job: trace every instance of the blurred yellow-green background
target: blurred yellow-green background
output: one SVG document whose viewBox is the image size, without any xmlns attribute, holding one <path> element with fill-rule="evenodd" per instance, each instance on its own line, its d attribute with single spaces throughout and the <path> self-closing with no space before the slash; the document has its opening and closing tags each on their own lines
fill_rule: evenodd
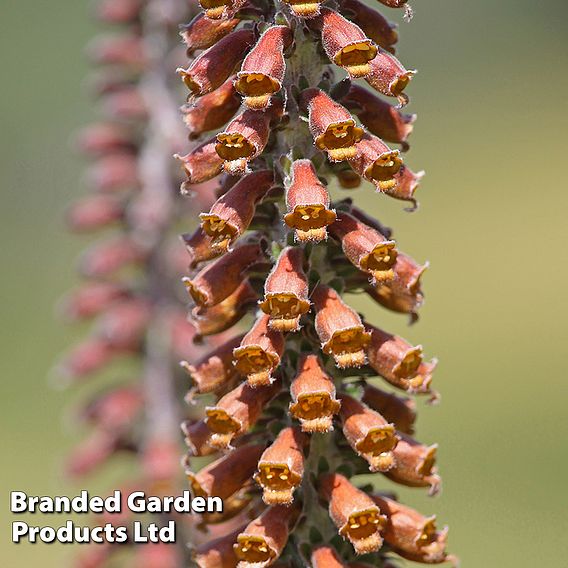
<svg viewBox="0 0 568 568">
<path fill-rule="evenodd" d="M 411 24 L 401 24 L 400 59 L 420 72 L 410 88 L 412 111 L 420 114 L 407 163 L 428 173 L 420 190 L 421 209 L 413 215 L 402 212 L 400 204 L 375 195 L 368 186 L 354 197 L 392 226 L 401 247 L 419 260 L 430 260 L 432 267 L 425 278 L 426 301 L 419 324 L 408 329 L 405 320 L 376 309 L 368 319 L 419 343 L 442 360 L 435 381 L 444 398 L 440 407 L 422 407 L 418 430 L 421 440 L 439 443 L 444 492 L 433 501 L 417 491 L 402 491 L 406 500 L 450 525 L 450 548 L 461 556 L 463 567 L 559 568 L 568 564 L 568 402 L 566 308 L 568 198 L 566 175 L 568 100 L 568 5 L 562 0 L 477 0 L 414 0 L 415 17 Z M 76 493 L 81 487 L 64 485 L 60 463 L 74 439 L 63 417 L 76 393 L 62 393 L 48 388 L 48 374 L 56 357 L 80 332 L 65 328 L 54 319 L 54 302 L 74 281 L 74 258 L 90 239 L 66 236 L 60 217 L 67 201 L 82 194 L 82 162 L 71 152 L 71 135 L 94 114 L 84 88 L 87 67 L 82 49 L 95 32 L 89 2 L 21 0 L 3 3 L 0 36 L 2 66 L 0 160 L 2 165 L 1 220 L 1 397 L 2 567 L 66 566 L 71 551 L 63 545 L 12 546 L 7 492 L 17 489 L 33 494 Z"/>
</svg>

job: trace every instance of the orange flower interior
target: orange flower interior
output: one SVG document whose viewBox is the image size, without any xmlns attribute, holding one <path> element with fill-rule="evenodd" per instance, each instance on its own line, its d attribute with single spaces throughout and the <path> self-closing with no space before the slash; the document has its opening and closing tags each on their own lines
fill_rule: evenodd
<svg viewBox="0 0 568 568">
<path fill-rule="evenodd" d="M 334 332 L 330 340 L 323 346 L 324 352 L 332 354 L 338 367 L 343 368 L 363 365 L 366 361 L 365 349 L 370 341 L 370 334 L 366 332 L 362 326 L 358 326 Z"/>
<path fill-rule="evenodd" d="M 204 10 L 208 18 L 213 19 L 222 19 L 226 9 L 230 9 L 233 5 L 232 0 L 199 0 L 200 5 Z"/>
<path fill-rule="evenodd" d="M 254 109 L 263 109 L 268 105 L 271 95 L 279 91 L 281 87 L 280 82 L 267 75 L 260 73 L 250 73 L 240 72 L 238 78 L 235 83 L 235 89 L 245 97 L 247 106 Z"/>
<path fill-rule="evenodd" d="M 304 0 L 283 0 L 290 5 L 291 9 L 297 16 L 306 18 L 310 18 L 316 16 L 320 13 L 320 2 L 315 1 L 311 2 Z"/>
<path fill-rule="evenodd" d="M 370 70 L 369 61 L 373 60 L 377 54 L 377 48 L 370 40 L 366 40 L 348 45 L 339 51 L 334 58 L 334 62 L 338 65 L 347 69 L 351 76 L 358 78 L 364 77 L 369 74 Z"/>
<path fill-rule="evenodd" d="M 238 535 L 237 544 L 234 545 L 235 553 L 238 559 L 246 564 L 263 566 L 275 557 L 275 552 L 270 548 L 265 540 L 261 537 L 242 535 Z"/>
<path fill-rule="evenodd" d="M 269 324 L 272 329 L 284 332 L 297 331 L 299 328 L 299 320 L 301 316 L 309 311 L 310 305 L 308 301 L 299 299 L 296 295 L 287 293 L 267 294 L 265 300 L 260 303 L 260 307 L 266 314 L 270 315 L 270 320 Z"/>
<path fill-rule="evenodd" d="M 222 133 L 217 135 L 217 143 L 215 148 L 218 155 L 223 159 L 227 161 L 231 161 L 243 158 L 249 158 L 255 153 L 255 146 L 239 133 Z"/>
<path fill-rule="evenodd" d="M 239 432 L 241 427 L 239 423 L 228 415 L 228 414 L 225 410 L 218 408 L 207 408 L 205 422 L 207 426 L 212 433 L 213 434 L 210 440 L 210 444 L 215 447 L 225 448 L 230 446 L 230 443 L 233 437 Z"/>
<path fill-rule="evenodd" d="M 199 95 L 201 91 L 201 87 L 198 83 L 194 81 L 191 75 L 187 72 L 183 70 L 180 70 L 179 73 L 181 77 L 183 82 L 189 90 L 193 95 Z"/>
<path fill-rule="evenodd" d="M 363 554 L 372 552 L 380 548 L 382 544 L 382 538 L 379 532 L 384 522 L 381 516 L 378 508 L 371 508 L 366 510 L 355 513 L 350 516 L 348 522 L 341 528 L 340 533 L 342 536 L 346 536 L 353 545 L 357 554 Z"/>
<path fill-rule="evenodd" d="M 292 212 L 285 215 L 284 219 L 287 225 L 296 230 L 296 236 L 299 241 L 319 241 L 324 240 L 327 236 L 327 232 L 325 228 L 336 220 L 336 215 L 334 211 L 328 209 L 322 204 L 306 205 L 296 206 Z"/>
<path fill-rule="evenodd" d="M 394 375 L 400 378 L 408 378 L 414 376 L 418 370 L 422 361 L 422 349 L 419 347 L 414 347 L 406 352 L 402 360 L 393 368 Z"/>
<path fill-rule="evenodd" d="M 293 499 L 293 491 L 301 482 L 301 477 L 291 471 L 287 465 L 282 463 L 273 463 L 269 464 L 259 464 L 259 471 L 255 476 L 255 480 L 261 485 L 264 490 L 264 500 L 268 505 L 285 504 L 290 504 Z"/>
<path fill-rule="evenodd" d="M 393 278 L 393 273 L 392 268 L 396 262 L 398 253 L 394 242 L 386 242 L 376 246 L 370 254 L 363 257 L 360 262 L 361 269 L 372 272 L 376 280 L 389 280 Z"/>
<path fill-rule="evenodd" d="M 398 441 L 393 424 L 371 428 L 367 433 L 364 439 L 359 442 L 356 447 L 357 451 L 361 453 L 370 464 L 373 470 L 386 471 L 394 465 L 394 458 L 390 452 L 396 447 Z"/>
<path fill-rule="evenodd" d="M 298 396 L 297 402 L 290 405 L 290 411 L 292 415 L 302 421 L 302 430 L 308 432 L 326 432 L 330 430 L 332 426 L 332 418 L 339 410 L 340 405 L 339 401 L 333 399 L 329 393 L 325 392 L 306 393 Z"/>
<path fill-rule="evenodd" d="M 237 348 L 234 352 L 234 356 L 235 366 L 239 372 L 247 376 L 248 383 L 252 386 L 262 386 L 269 385 L 271 381 L 270 373 L 274 367 L 278 364 L 278 358 L 273 354 L 267 352 L 257 345 L 251 345 Z"/>
<path fill-rule="evenodd" d="M 318 149 L 327 151 L 329 156 L 332 161 L 341 161 L 354 158 L 357 154 L 357 150 L 355 144 L 360 141 L 363 135 L 363 130 L 355 125 L 354 120 L 347 120 L 331 124 L 327 127 L 325 132 L 316 138 L 315 142 Z"/>
<path fill-rule="evenodd" d="M 398 150 L 381 154 L 365 171 L 365 177 L 371 181 L 376 182 L 378 186 L 383 192 L 396 187 L 396 180 L 394 179 L 394 175 L 399 172 L 403 162 L 399 155 Z"/>
<path fill-rule="evenodd" d="M 212 244 L 217 247 L 224 249 L 238 236 L 238 231 L 236 227 L 230 223 L 214 214 L 200 214 L 202 230 L 213 239 Z"/>
</svg>

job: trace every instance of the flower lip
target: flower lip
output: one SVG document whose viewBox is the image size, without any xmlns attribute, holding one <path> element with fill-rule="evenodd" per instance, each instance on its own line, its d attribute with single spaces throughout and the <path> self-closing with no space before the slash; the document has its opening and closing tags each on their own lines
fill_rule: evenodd
<svg viewBox="0 0 568 568">
<path fill-rule="evenodd" d="M 217 143 L 215 147 L 217 153 L 223 160 L 230 161 L 236 160 L 242 158 L 249 158 L 254 154 L 256 150 L 253 144 L 241 134 L 235 133 L 221 133 L 217 135 Z"/>
<path fill-rule="evenodd" d="M 395 188 L 397 182 L 394 177 L 399 171 L 403 163 L 398 150 L 381 153 L 365 170 L 364 174 L 367 179 L 377 183 L 380 190 L 385 191 Z"/>
<path fill-rule="evenodd" d="M 356 156 L 357 152 L 355 145 L 363 136 L 363 130 L 355 125 L 355 121 L 352 119 L 330 123 L 322 134 L 316 137 L 315 142 L 318 149 L 327 151 L 331 159 L 335 161 L 340 161 L 352 158 Z"/>
<path fill-rule="evenodd" d="M 353 78 L 358 78 L 365 77 L 370 71 L 369 61 L 375 58 L 378 50 L 376 46 L 370 39 L 361 41 L 353 42 L 345 46 L 337 53 L 333 59 L 337 65 L 345 68 Z"/>
<path fill-rule="evenodd" d="M 204 213 L 200 214 L 201 224 L 204 232 L 212 238 L 212 245 L 224 249 L 226 249 L 229 243 L 237 237 L 238 233 L 238 229 L 229 222 L 214 214 L 207 214 Z"/>
<path fill-rule="evenodd" d="M 337 364 L 340 368 L 363 365 L 366 361 L 365 348 L 368 344 L 370 340 L 370 335 L 364 330 L 363 326 L 358 326 L 335 331 L 330 339 L 322 346 L 323 350 L 326 354 L 333 354 Z"/>
<path fill-rule="evenodd" d="M 238 559 L 250 566 L 266 566 L 275 558 L 276 554 L 268 544 L 265 539 L 259 536 L 240 534 L 235 545 L 235 552 Z"/>
<path fill-rule="evenodd" d="M 272 379 L 270 375 L 271 371 L 278 365 L 279 359 L 277 355 L 267 352 L 259 345 L 246 345 L 235 349 L 233 354 L 235 366 L 239 372 L 247 376 L 247 380 L 251 386 L 260 386 L 271 383 Z"/>
<path fill-rule="evenodd" d="M 230 12 L 233 11 L 235 3 L 234 0 L 199 0 L 199 3 L 202 9 L 204 10 L 207 17 L 213 20 L 217 20 L 221 19 Z"/>
<path fill-rule="evenodd" d="M 271 317 L 269 326 L 273 329 L 284 332 L 297 330 L 299 325 L 299 318 L 310 310 L 310 305 L 309 301 L 299 298 L 295 294 L 281 292 L 277 293 L 269 293 L 265 294 L 265 299 L 259 303 L 260 308 Z"/>
<path fill-rule="evenodd" d="M 351 514 L 348 520 L 345 524 L 339 531 L 340 535 L 346 537 L 353 545 L 357 554 L 364 554 L 375 550 L 382 545 L 382 538 L 377 530 L 384 526 L 384 517 L 382 517 L 378 507 L 370 507 L 370 508 Z"/>
<path fill-rule="evenodd" d="M 314 18 L 320 14 L 320 5 L 323 0 L 284 0 L 285 3 L 289 4 L 292 11 L 296 16 L 306 18 Z"/>
</svg>

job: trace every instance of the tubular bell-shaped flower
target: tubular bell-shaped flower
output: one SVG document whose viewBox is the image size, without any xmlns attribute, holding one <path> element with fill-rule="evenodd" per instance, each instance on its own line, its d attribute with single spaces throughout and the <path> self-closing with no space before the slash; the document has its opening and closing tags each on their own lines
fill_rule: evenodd
<svg viewBox="0 0 568 568">
<path fill-rule="evenodd" d="M 206 49 L 214 45 L 220 40 L 235 29 L 239 23 L 239 19 L 212 20 L 202 12 L 194 17 L 189 24 L 181 26 L 180 35 L 187 46 L 189 56 L 196 50 L 201 49 Z"/>
<path fill-rule="evenodd" d="M 174 155 L 182 164 L 183 169 L 187 177 L 187 184 L 196 184 L 206 182 L 219 174 L 222 170 L 223 164 L 223 160 L 217 153 L 215 149 L 216 145 L 216 137 L 204 142 L 184 156 Z"/>
<path fill-rule="evenodd" d="M 407 397 L 401 397 L 394 394 L 385 392 L 378 388 L 371 385 L 366 385 L 361 400 L 371 408 L 379 413 L 389 422 L 393 423 L 397 431 L 412 435 L 414 432 L 414 425 L 416 418 L 416 405 L 415 400 Z"/>
</svg>

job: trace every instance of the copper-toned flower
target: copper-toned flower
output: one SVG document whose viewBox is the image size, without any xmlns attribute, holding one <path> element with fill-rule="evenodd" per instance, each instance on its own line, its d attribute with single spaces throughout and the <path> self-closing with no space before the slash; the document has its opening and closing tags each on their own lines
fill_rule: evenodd
<svg viewBox="0 0 568 568">
<path fill-rule="evenodd" d="M 337 12 L 328 8 L 322 8 L 320 17 L 318 19 L 318 26 L 321 26 L 322 42 L 324 49 L 330 60 L 347 71 L 352 78 L 366 77 L 370 71 L 369 62 L 377 56 L 377 47 L 365 34 L 360 27 L 345 18 Z"/>
<path fill-rule="evenodd" d="M 311 556 L 311 564 L 312 568 L 345 568 L 346 566 L 341 560 L 334 548 L 327 546 L 322 546 L 315 549 Z"/>
<path fill-rule="evenodd" d="M 187 184 L 198 184 L 209 180 L 221 173 L 223 165 L 223 161 L 216 152 L 216 138 L 212 138 L 202 143 L 186 155 L 182 156 L 178 154 L 174 155 L 182 164 L 183 169 L 187 177 Z M 182 185 L 182 192 L 184 192 L 184 185 Z"/>
<path fill-rule="evenodd" d="M 238 568 L 263 568 L 271 565 L 281 554 L 287 542 L 290 528 L 299 511 L 294 507 L 277 505 L 268 508 L 257 518 L 250 522 L 247 526 L 238 536 L 234 547 L 236 555 L 239 560 Z"/>
<path fill-rule="evenodd" d="M 264 452 L 258 462 L 258 471 L 253 478 L 263 488 L 263 500 L 268 505 L 288 505 L 292 503 L 294 491 L 301 483 L 304 471 L 304 458 L 303 449 L 308 440 L 297 428 L 290 427 L 282 429 L 275 440 Z"/>
<path fill-rule="evenodd" d="M 204 233 L 200 226 L 192 233 L 186 233 L 181 235 L 181 239 L 187 250 L 189 257 L 189 268 L 194 269 L 200 264 L 216 258 L 220 256 L 226 251 L 216 246 L 211 237 Z"/>
<path fill-rule="evenodd" d="M 243 317 L 249 307 L 257 301 L 258 295 L 248 280 L 244 280 L 235 291 L 222 301 L 215 305 L 210 307 L 195 306 L 190 313 L 190 320 L 195 327 L 199 336 L 207 336 L 219 333 L 231 327 Z"/>
<path fill-rule="evenodd" d="M 271 110 L 262 112 L 248 109 L 239 115 L 229 123 L 225 130 L 217 135 L 217 143 L 215 147 L 217 153 L 224 162 L 223 166 L 226 172 L 235 175 L 242 175 L 248 171 L 248 164 L 262 153 L 268 141 L 270 130 L 270 123 L 274 115 L 275 105 L 271 105 Z"/>
<path fill-rule="evenodd" d="M 211 237 L 215 245 L 225 250 L 229 248 L 230 244 L 245 232 L 253 218 L 257 204 L 266 194 L 273 185 L 274 175 L 270 170 L 262 170 L 251 173 L 244 177 L 214 203 L 209 212 L 200 214 L 202 230 Z"/>
<path fill-rule="evenodd" d="M 234 349 L 233 356 L 235 367 L 241 374 L 246 375 L 248 384 L 253 387 L 265 386 L 271 384 L 274 380 L 272 373 L 280 363 L 280 359 L 284 350 L 284 338 L 281 332 L 277 331 L 269 326 L 269 316 L 263 313 L 256 321 L 252 328 L 245 336 L 238 347 Z"/>
<path fill-rule="evenodd" d="M 376 412 L 349 395 L 340 395 L 341 406 L 340 413 L 345 437 L 354 450 L 369 463 L 371 471 L 388 471 L 394 464 L 393 451 L 399 441 L 396 435 L 394 425 L 389 423 L 382 415 Z"/>
<path fill-rule="evenodd" d="M 412 202 L 412 206 L 409 210 L 411 211 L 417 208 L 417 202 L 414 195 L 425 173 L 424 171 L 414 173 L 404 163 L 394 177 L 396 183 L 393 187 L 385 192 L 389 196 L 400 200 Z"/>
<path fill-rule="evenodd" d="M 398 396 L 392 393 L 388 393 L 371 385 L 366 385 L 363 392 L 362 401 L 371 408 L 379 413 L 389 422 L 393 423 L 397 431 L 412 435 L 414 432 L 414 425 L 416 418 L 416 404 L 413 398 Z"/>
<path fill-rule="evenodd" d="M 392 269 L 396 262 L 398 253 L 395 242 L 387 238 L 377 230 L 367 225 L 355 217 L 342 211 L 338 216 L 336 222 L 330 226 L 330 231 L 341 243 L 345 255 L 357 268 L 370 274 L 374 283 L 392 279 L 394 274 Z"/>
<path fill-rule="evenodd" d="M 189 456 L 198 456 L 198 457 L 210 455 L 216 451 L 213 447 L 208 444 L 211 437 L 211 431 L 207 426 L 204 420 L 200 420 L 195 422 L 185 421 L 180 425 L 185 437 L 185 442 L 189 450 Z"/>
<path fill-rule="evenodd" d="M 231 32 L 198 56 L 187 69 L 179 68 L 177 71 L 193 96 L 201 96 L 211 92 L 219 87 L 231 76 L 239 62 L 243 59 L 247 50 L 252 44 L 254 40 L 254 32 L 248 28 Z"/>
<path fill-rule="evenodd" d="M 387 51 L 394 53 L 395 51 L 394 45 L 398 42 L 398 38 L 397 25 L 387 20 L 380 12 L 357 0 L 342 0 L 341 7 L 348 13 L 346 13 L 363 31 L 368 38 Z"/>
<path fill-rule="evenodd" d="M 329 515 L 339 530 L 340 535 L 352 544 L 357 554 L 364 554 L 376 551 L 382 547 L 383 539 L 381 535 L 386 519 L 372 499 L 367 494 L 353 486 L 348 479 L 338 473 L 331 473 L 320 478 L 320 493 L 323 499 L 329 503 Z"/>
<path fill-rule="evenodd" d="M 369 294 L 378 302 L 385 307 L 396 312 L 411 314 L 413 320 L 417 318 L 416 313 L 418 308 L 422 305 L 424 300 L 421 288 L 421 284 L 420 280 L 424 271 L 428 268 L 429 264 L 419 265 L 410 257 L 402 253 L 399 253 L 394 269 L 394 278 L 390 281 L 388 281 L 378 284 L 376 288 L 369 290 Z"/>
<path fill-rule="evenodd" d="M 394 451 L 395 463 L 394 467 L 384 474 L 392 480 L 403 485 L 414 487 L 429 487 L 431 495 L 436 494 L 439 490 L 441 483 L 441 478 L 437 473 L 437 469 L 435 465 L 438 445 L 434 444 L 430 446 L 423 445 L 407 435 L 399 433 L 400 440 Z"/>
<path fill-rule="evenodd" d="M 312 19 L 320 14 L 320 7 L 324 0 L 284 0 L 285 3 L 289 5 L 291 10 L 295 16 L 302 18 Z"/>
<path fill-rule="evenodd" d="M 413 509 L 387 497 L 373 496 L 373 499 L 387 518 L 384 533 L 384 540 L 396 553 L 405 558 L 419 563 L 434 564 L 441 563 L 449 559 L 445 549 L 446 547 L 448 529 L 445 527 L 439 532 L 436 527 L 436 515 L 426 517 Z"/>
<path fill-rule="evenodd" d="M 368 348 L 367 353 L 369 364 L 373 369 L 390 383 L 399 388 L 412 392 L 428 392 L 432 378 L 432 373 L 436 365 L 435 359 L 429 363 L 423 362 L 422 347 L 411 345 L 402 338 L 385 332 L 371 325 L 367 325 L 367 329 L 371 334 L 371 342 Z"/>
<path fill-rule="evenodd" d="M 193 553 L 193 559 L 198 568 L 235 568 L 238 562 L 233 546 L 236 541 L 239 534 L 244 528 L 244 526 L 223 536 L 208 541 L 197 547 Z"/>
<path fill-rule="evenodd" d="M 395 176 L 402 166 L 402 159 L 400 158 L 398 150 L 392 150 L 383 142 L 378 138 L 369 134 L 365 134 L 357 146 L 358 151 L 356 156 L 350 160 L 351 165 L 357 173 L 372 183 L 381 191 L 386 191 L 391 189 L 396 186 L 396 180 Z"/>
<path fill-rule="evenodd" d="M 217 304 L 229 297 L 242 283 L 244 271 L 251 265 L 264 259 L 263 247 L 257 242 L 241 245 L 205 267 L 192 278 L 184 278 L 183 282 L 197 305 L 203 307 L 209 307 Z"/>
<path fill-rule="evenodd" d="M 330 161 L 335 162 L 354 158 L 357 154 L 356 143 L 360 141 L 363 136 L 363 130 L 357 126 L 352 116 L 344 107 L 337 103 L 325 93 L 318 89 L 312 88 L 301 92 L 301 106 L 307 110 L 310 130 L 317 148 L 326 152 Z"/>
<path fill-rule="evenodd" d="M 187 47 L 188 55 L 190 55 L 196 50 L 209 48 L 236 28 L 240 20 L 235 18 L 224 20 L 213 20 L 209 18 L 204 14 L 200 13 L 188 24 L 181 27 L 180 34 Z"/>
<path fill-rule="evenodd" d="M 399 109 L 378 97 L 368 90 L 356 84 L 352 84 L 348 93 L 342 101 L 348 108 L 352 106 L 357 108 L 355 112 L 360 120 L 370 133 L 388 142 L 401 144 L 404 150 L 408 149 L 407 139 L 413 129 L 416 115 L 404 113 Z"/>
<path fill-rule="evenodd" d="M 414 75 L 416 71 L 406 69 L 398 60 L 395 56 L 386 51 L 379 49 L 377 55 L 370 63 L 370 71 L 365 78 L 368 84 L 380 93 L 384 95 L 397 98 L 400 106 L 406 105 L 409 100 L 408 96 L 403 92 Z"/>
<path fill-rule="evenodd" d="M 200 360 L 194 364 L 184 361 L 180 363 L 190 376 L 194 384 L 194 388 L 197 393 L 202 394 L 215 391 L 220 387 L 229 383 L 236 373 L 232 361 L 232 357 L 233 349 L 239 345 L 243 336 L 240 335 L 214 349 Z"/>
<path fill-rule="evenodd" d="M 333 355 L 337 366 L 341 368 L 362 366 L 366 360 L 365 351 L 371 336 L 366 332 L 358 314 L 344 303 L 336 291 L 327 286 L 320 284 L 315 290 L 312 298 L 316 312 L 315 321 L 315 328 L 322 344 L 322 348 L 325 353 Z"/>
<path fill-rule="evenodd" d="M 303 251 L 300 247 L 286 247 L 281 252 L 271 272 L 266 279 L 264 291 L 264 299 L 259 304 L 260 308 L 269 316 L 269 327 L 282 332 L 297 331 L 300 327 L 299 323 L 301 316 L 309 311 L 310 305 L 308 294 L 308 281 L 303 269 L 304 256 Z"/>
<path fill-rule="evenodd" d="M 254 47 L 245 58 L 235 81 L 235 88 L 244 98 L 245 105 L 252 109 L 258 110 L 265 108 L 269 105 L 271 97 L 281 89 L 285 71 L 284 51 L 288 48 L 292 40 L 292 33 L 289 27 L 280 25 L 275 25 L 270 27 L 263 33 Z"/>
<path fill-rule="evenodd" d="M 225 395 L 213 406 L 206 407 L 206 417 L 205 422 L 212 434 L 208 444 L 216 448 L 230 448 L 231 442 L 234 438 L 243 434 L 251 428 L 260 416 L 266 403 L 280 391 L 281 385 L 279 381 L 275 381 L 271 385 L 261 388 L 252 388 L 246 381 Z"/>
<path fill-rule="evenodd" d="M 336 391 L 333 381 L 325 372 L 318 356 L 314 354 L 308 354 L 302 356 L 298 364 L 298 373 L 292 382 L 290 388 L 292 402 L 289 409 L 291 415 L 300 420 L 302 431 L 307 432 L 330 432 L 333 428 L 332 421 L 334 416 L 339 410 L 340 404 L 336 397 Z"/>
<path fill-rule="evenodd" d="M 182 109 L 183 119 L 190 132 L 190 138 L 195 139 L 205 132 L 213 130 L 218 130 L 232 118 L 240 107 L 241 101 L 233 86 L 233 77 L 231 77 L 215 90 L 195 100 L 195 102 L 186 104 Z"/>
<path fill-rule="evenodd" d="M 246 4 L 247 0 L 199 0 L 199 4 L 204 11 L 207 17 L 213 20 L 227 20 L 233 18 L 237 11 Z"/>
<path fill-rule="evenodd" d="M 284 220 L 287 225 L 295 230 L 295 236 L 298 241 L 313 241 L 318 242 L 327 238 L 327 232 L 326 227 L 335 221 L 336 217 L 335 211 L 329 208 L 330 200 L 326 187 L 318 179 L 313 163 L 309 160 L 302 159 L 294 161 L 291 168 L 291 176 L 289 185 L 286 190 L 286 201 L 288 213 L 284 216 Z"/>
</svg>

